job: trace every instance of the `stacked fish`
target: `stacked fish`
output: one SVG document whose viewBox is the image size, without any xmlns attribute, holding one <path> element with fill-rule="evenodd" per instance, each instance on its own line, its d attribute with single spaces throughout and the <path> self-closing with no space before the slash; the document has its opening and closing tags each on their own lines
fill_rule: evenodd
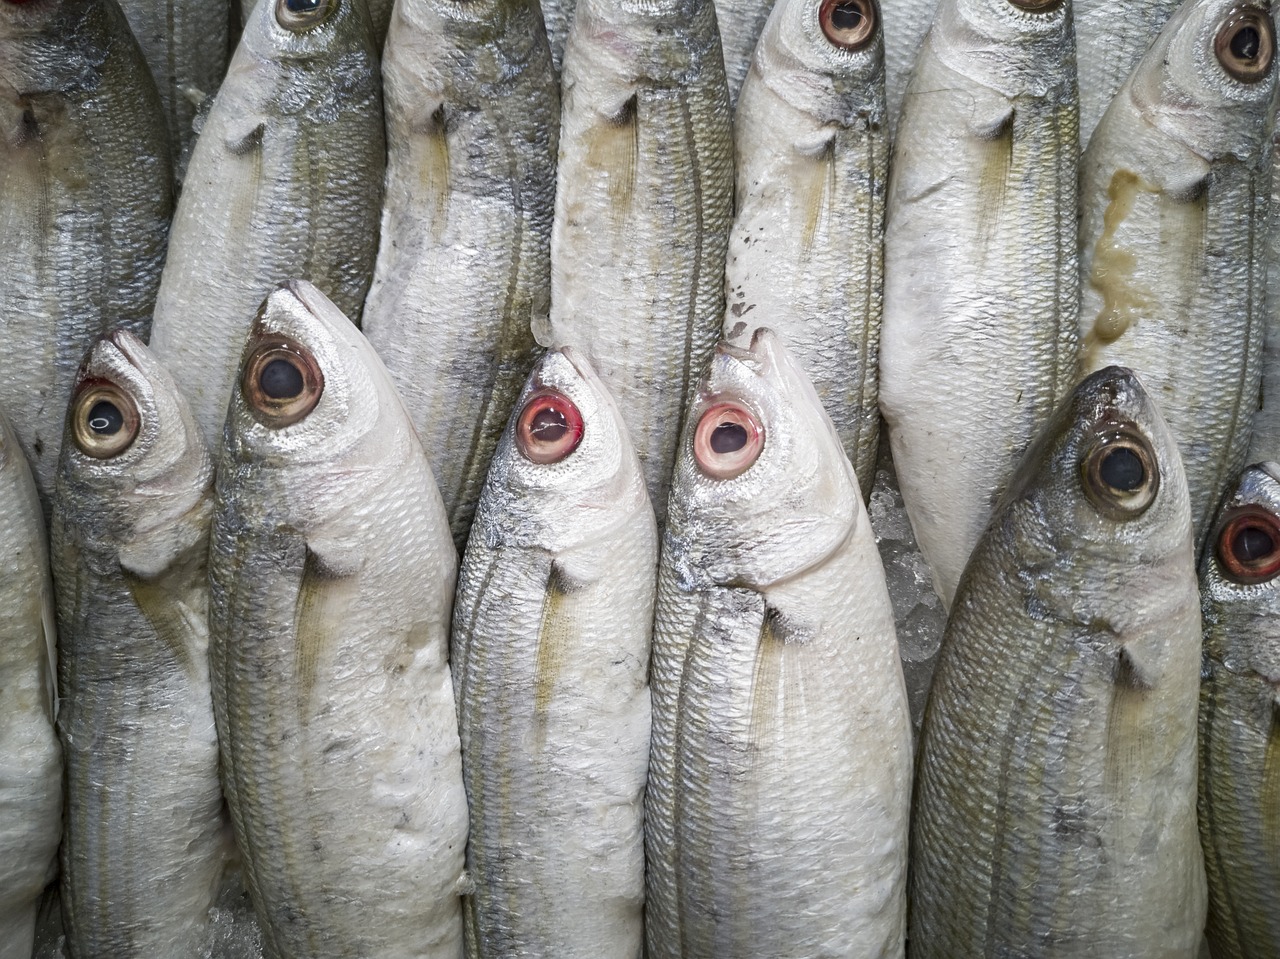
<svg viewBox="0 0 1280 959">
<path fill-rule="evenodd" d="M 122 12 L 114 0 L 0 0 L 0 410 L 0 630 L 0 959 L 31 958 L 41 896 L 55 877 L 62 949 L 73 959 L 224 957 L 211 916 L 245 890 L 262 956 L 293 957 L 634 957 L 1019 956 L 1196 957 L 1206 930 L 1215 957 L 1280 957 L 1279 466 L 1280 432 L 1280 231 L 1272 230 L 1275 30 L 1267 0 L 776 0 L 547 0 L 277 0 Z M 948 621 L 916 747 L 886 574 L 866 504 L 884 503 L 888 465 Z"/>
</svg>

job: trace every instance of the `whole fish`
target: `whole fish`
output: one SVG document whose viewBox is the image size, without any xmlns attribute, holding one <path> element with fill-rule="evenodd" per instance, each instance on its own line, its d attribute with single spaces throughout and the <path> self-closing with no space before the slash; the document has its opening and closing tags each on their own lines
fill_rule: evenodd
<svg viewBox="0 0 1280 959">
<path fill-rule="evenodd" d="M 383 184 L 385 153 L 378 57 L 371 43 L 363 0 L 273 0 L 256 6 L 193 151 L 174 221 L 173 234 L 156 305 L 152 346 L 182 388 L 208 443 L 219 441 L 244 340 L 257 308 L 276 283 L 295 275 L 314 282 L 348 315 L 356 319 L 373 275 Z"/>
<path fill-rule="evenodd" d="M 944 637 L 920 739 L 912 824 L 911 941 L 913 959 L 1003 956 L 1195 959 L 1205 917 L 1205 881 L 1196 823 L 1196 704 L 1199 682 L 1200 623 L 1186 485 L 1175 441 L 1153 402 L 1130 371 L 1112 367 L 1086 378 L 1062 405 L 1019 467 L 962 577 Z"/>
<path fill-rule="evenodd" d="M 891 607 L 875 542 L 850 464 L 813 388 L 777 337 L 762 328 L 748 350 L 721 345 L 690 407 L 678 461 L 659 575 L 652 667 L 653 729 L 646 808 L 647 936 L 650 957 L 902 957 L 905 920 L 908 812 L 911 783 L 911 731 Z"/>
<path fill-rule="evenodd" d="M 736 103 L 749 69 L 758 40 L 775 4 L 774 0 L 715 0 L 716 20 L 721 39 L 726 78 L 731 106 Z M 822 8 L 833 10 L 838 7 L 861 9 L 875 0 L 827 0 Z"/>
<path fill-rule="evenodd" d="M 643 952 L 644 865 L 642 811 L 649 750 L 650 705 L 648 675 L 657 556 L 656 527 L 638 463 L 620 413 L 606 389 L 582 358 L 569 349 L 550 353 L 534 368 L 495 456 L 460 573 L 452 636 L 452 662 L 471 820 L 467 868 L 476 888 L 466 903 L 468 954 L 474 957 L 544 956 L 559 959 L 639 958 Z"/>
<path fill-rule="evenodd" d="M 1190 491 L 1193 526 L 1198 548 L 1228 483 L 1245 466 L 1252 416 L 1258 405 L 1264 319 L 1265 241 L 1271 183 L 1270 133 L 1276 72 L 1273 66 L 1274 32 L 1268 3 L 1255 0 L 1186 0 L 1169 21 L 1107 110 L 1082 159 L 1081 186 L 1082 366 L 1085 373 L 1116 363 L 1135 369 L 1154 396 L 1180 445 Z"/>
<path fill-rule="evenodd" d="M 549 324 L 533 328 L 539 343 L 548 347 L 572 346 L 585 356 L 617 401 L 639 454 L 658 523 L 662 526 L 683 406 L 715 344 L 723 317 L 725 256 L 732 215 L 733 172 L 729 105 L 712 0 L 579 0 L 563 64 L 563 110 L 552 243 L 552 304 Z"/>
<path fill-rule="evenodd" d="M 1280 570 L 1280 464 L 1264 463 L 1246 469 L 1217 516 L 1214 535 L 1201 563 L 1201 588 L 1204 631 L 1204 662 L 1200 706 L 1200 824 L 1209 891 L 1208 937 L 1214 959 L 1263 959 L 1280 955 L 1280 918 L 1274 906 L 1280 898 L 1280 714 L 1280 597 L 1276 588 Z"/>
<path fill-rule="evenodd" d="M 462 950 L 461 908 L 467 817 L 447 642 L 457 562 L 442 504 L 425 455 L 387 373 L 361 333 L 315 286 L 291 280 L 269 294 L 250 332 L 217 466 L 217 491 L 210 557 L 210 656 L 224 786 L 267 959 L 306 958 L 457 959 Z"/>
<path fill-rule="evenodd" d="M 932 23 L 938 0 L 877 0 L 883 22 L 886 102 L 886 120 L 890 131 L 896 128 L 899 119 L 901 107 L 910 76 L 926 35 Z M 1077 7 L 1082 0 L 1074 0 Z"/>
<path fill-rule="evenodd" d="M 1072 385 L 1077 359 L 1076 166 L 1079 152 L 1071 9 L 1067 0 L 942 0 L 907 89 L 896 137 L 886 211 L 884 312 L 880 360 L 880 405 L 889 429 L 894 462 L 912 527 L 943 603 L 949 607 L 960 575 L 1014 466 Z"/>
<path fill-rule="evenodd" d="M 725 336 L 737 345 L 749 345 L 751 331 L 763 324 L 780 335 L 812 381 L 853 464 L 864 498 L 870 494 L 879 435 L 878 366 L 883 287 L 883 234 L 889 143 L 885 120 L 882 30 L 874 0 L 816 4 L 811 0 L 780 0 L 764 29 L 739 100 L 735 120 L 736 212 L 727 259 Z"/>
<path fill-rule="evenodd" d="M 51 540 L 59 620 L 60 733 L 66 762 L 66 830 L 62 846 L 61 903 L 69 956 L 121 959 L 187 959 L 198 952 L 232 842 L 218 777 L 218 750 L 209 680 L 207 563 L 213 491 L 213 465 L 190 412 L 171 377 L 138 338 L 123 329 L 97 342 L 82 365 L 69 409 L 54 505 Z"/>
<path fill-rule="evenodd" d="M 160 101 L 144 59 L 115 0 L 0 0 L 0 354 L 5 357 L 5 376 L 0 379 L 0 406 L 10 415 L 46 508 L 52 494 L 66 408 L 80 360 L 95 338 L 120 325 L 145 338 L 150 327 L 172 210 L 173 184 L 167 132 Z"/>
<path fill-rule="evenodd" d="M 492 453 L 537 353 L 530 322 L 545 322 L 550 302 L 550 242 L 560 105 L 558 78 L 552 66 L 537 0 L 401 0 L 396 10 L 383 61 L 388 128 L 387 190 L 377 265 L 364 312 L 363 329 L 387 367 L 429 455 L 459 550 L 463 547 Z"/>
<path fill-rule="evenodd" d="M 62 831 L 62 756 L 55 728 L 56 639 L 54 625 L 54 597 L 50 575 L 43 514 L 31 474 L 15 433 L 4 416 L 0 415 L 0 682 L 0 959 L 32 959 L 38 905 L 43 889 L 56 875 L 58 847 Z"/>
</svg>

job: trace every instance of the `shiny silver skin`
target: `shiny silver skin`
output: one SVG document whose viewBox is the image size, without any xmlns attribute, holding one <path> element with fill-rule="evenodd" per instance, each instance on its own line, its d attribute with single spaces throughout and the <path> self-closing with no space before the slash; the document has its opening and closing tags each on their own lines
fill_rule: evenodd
<svg viewBox="0 0 1280 959">
<path fill-rule="evenodd" d="M 59 620 L 59 728 L 66 764 L 66 826 L 61 852 L 61 902 L 68 954 L 73 959 L 186 959 L 198 953 L 232 843 L 218 776 L 218 750 L 209 680 L 207 563 L 214 477 L 212 460 L 176 384 L 141 341 L 123 329 L 94 344 L 76 383 L 110 383 L 134 400 L 139 422 L 136 438 L 121 453 L 105 459 L 85 454 L 74 437 L 72 419 L 91 414 L 72 400 L 54 501 L 51 541 Z"/>
<path fill-rule="evenodd" d="M 539 344 L 549 347 L 571 346 L 585 356 L 618 402 L 639 455 L 660 528 L 663 522 L 683 407 L 718 338 L 724 310 L 724 271 L 733 193 L 731 120 L 712 0 L 579 0 L 565 53 L 562 82 L 563 109 L 552 242 L 552 304 L 549 325 L 533 327 Z"/>
<path fill-rule="evenodd" d="M 884 574 L 851 466 L 812 386 L 777 337 L 761 329 L 749 350 L 720 345 L 690 407 L 675 477 L 659 573 L 652 665 L 653 726 L 646 814 L 648 956 L 653 957 L 902 957 L 905 926 L 908 810 L 911 785 L 911 735 L 907 701 Z M 696 463 L 692 438 L 703 412 L 726 399 L 749 407 L 764 430 L 763 449 L 753 464 L 737 477 L 715 480 Z"/>
<path fill-rule="evenodd" d="M 604 386 L 581 358 L 568 349 L 549 353 L 534 369 L 498 448 L 460 571 L 454 617 L 451 655 L 471 816 L 467 869 L 475 888 L 466 905 L 468 955 L 478 957 L 556 957 L 560 959 L 640 958 L 644 944 L 643 796 L 648 764 L 650 713 L 648 673 L 658 546 L 652 508 L 620 413 Z M 583 420 L 582 440 L 566 459 L 539 465 L 524 457 L 514 439 L 517 419 L 527 402 L 544 388 L 557 390 L 575 405 Z"/>
<path fill-rule="evenodd" d="M 54 484 L 66 405 L 80 361 L 93 340 L 121 325 L 145 338 L 151 323 L 173 206 L 173 187 L 168 137 L 160 101 L 144 59 L 115 0 L 31 0 L 21 4 L 0 0 L 0 355 L 4 355 L 6 374 L 0 381 L 0 405 L 12 419 L 47 511 Z"/>
<path fill-rule="evenodd" d="M 726 78 L 731 104 L 736 103 L 751 64 L 758 40 L 775 4 L 775 0 L 715 0 L 716 21 L 721 38 Z"/>
<path fill-rule="evenodd" d="M 781 336 L 816 388 L 855 469 L 864 498 L 870 494 L 879 435 L 878 370 L 883 291 L 883 232 L 889 149 L 884 103 L 883 41 L 879 29 L 863 49 L 853 51 L 836 46 L 823 34 L 816 0 L 779 0 L 758 43 L 735 115 L 736 210 L 726 270 L 725 336 L 736 345 L 747 346 L 756 327 L 766 326 Z"/>
<path fill-rule="evenodd" d="M 495 446 L 537 354 L 530 322 L 544 322 L 550 308 L 550 243 L 560 109 L 558 78 L 552 66 L 537 0 L 399 0 L 383 60 L 389 153 L 381 242 L 373 282 L 364 309 L 363 329 L 390 372 L 427 452 L 461 551 Z"/>
<path fill-rule="evenodd" d="M 923 42 L 933 20 L 939 0 L 878 0 L 883 23 L 887 125 L 891 131 L 897 127 L 904 95 L 916 60 L 923 46 Z"/>
<path fill-rule="evenodd" d="M 1257 410 L 1264 334 L 1265 237 L 1271 187 L 1271 124 L 1277 69 L 1274 61 L 1265 77 L 1251 84 L 1231 78 L 1214 55 L 1214 41 L 1222 25 L 1246 8 L 1269 17 L 1269 4 L 1253 0 L 1187 0 L 1171 18 L 1105 113 L 1081 161 L 1081 367 L 1087 373 L 1116 363 L 1136 370 L 1152 393 L 1179 442 L 1187 474 L 1196 543 L 1201 543 L 1225 488 L 1246 464 L 1253 411 Z"/>
<path fill-rule="evenodd" d="M 274 427 L 251 410 L 243 387 L 234 392 L 219 460 L 211 552 L 210 659 L 225 790 L 267 959 L 351 959 L 458 959 L 462 952 L 461 899 L 468 820 L 447 644 L 457 559 L 429 465 L 385 369 L 358 329 L 311 283 L 290 280 L 269 294 L 250 332 L 246 358 L 270 337 L 283 335 L 313 356 L 323 377 L 323 391 L 311 412 L 290 426 Z"/>
<path fill-rule="evenodd" d="M 564 49 L 574 16 L 575 0 L 542 0 L 541 5 L 545 28 L 551 51 L 552 61 L 557 72 L 561 69 Z"/>
<path fill-rule="evenodd" d="M 1065 1 L 1039 12 L 1024 11 L 1008 0 L 943 0 L 908 86 L 896 134 L 886 212 L 884 313 L 880 357 L 880 405 L 889 430 L 895 466 L 912 527 L 943 603 L 949 607 L 961 572 L 1014 466 L 1073 383 L 1076 367 L 1077 266 L 1076 231 L 1077 108 L 1070 4 Z"/>
<path fill-rule="evenodd" d="M 1219 549 L 1231 547 L 1218 539 L 1233 513 L 1253 506 L 1275 517 L 1280 516 L 1280 466 L 1272 461 L 1247 468 L 1219 511 L 1214 535 L 1202 559 L 1200 575 L 1204 632 L 1204 663 L 1200 705 L 1200 823 L 1209 890 L 1208 937 L 1214 959 L 1266 959 L 1280 954 L 1280 917 L 1275 909 L 1280 893 L 1280 732 L 1277 728 L 1277 684 L 1280 679 L 1280 595 L 1275 578 L 1247 584 L 1232 574 L 1219 557 Z"/>
<path fill-rule="evenodd" d="M 1175 440 L 1135 376 L 1112 367 L 1085 379 L 1062 405 L 1020 465 L 966 569 L 948 623 L 921 731 L 912 819 L 910 931 L 913 959 L 1004 956 L 1196 959 L 1205 917 L 1205 881 L 1196 822 L 1196 706 L 1199 685 L 1200 625 L 1187 492 Z M 1087 489 L 1091 454 L 1107 456 L 1125 433 L 1148 445 L 1151 465 L 1141 475 L 1159 478 L 1149 505 L 1121 512 L 1104 508 Z"/>
<path fill-rule="evenodd" d="M 63 822 L 62 755 L 55 728 L 56 641 L 54 601 L 43 515 L 32 476 L 13 429 L 0 413 L 0 583 L 4 591 L 0 601 L 0 959 L 32 959 L 38 905 L 45 886 L 55 877 Z"/>
<path fill-rule="evenodd" d="M 388 28 L 393 15 L 394 0 L 366 0 L 365 6 L 369 16 L 371 36 L 376 50 L 382 50 L 388 33 Z M 246 26 L 256 5 L 256 0 L 240 0 L 240 15 L 242 24 Z"/>
<path fill-rule="evenodd" d="M 347 315 L 357 320 L 373 274 L 383 189 L 385 145 L 378 57 L 370 39 L 363 0 L 331 0 L 332 13 L 320 26 L 295 34 L 279 24 L 287 0 L 275 0 L 255 7 L 193 152 L 174 219 L 172 238 L 158 296 L 151 345 L 179 383 L 208 442 L 218 443 L 245 338 L 259 304 L 278 281 L 297 276 L 317 284 Z"/>
</svg>

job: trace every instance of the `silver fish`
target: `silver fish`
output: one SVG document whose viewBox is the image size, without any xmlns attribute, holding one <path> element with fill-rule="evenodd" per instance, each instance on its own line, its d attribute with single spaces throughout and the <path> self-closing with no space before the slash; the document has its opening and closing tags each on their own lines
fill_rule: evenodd
<svg viewBox="0 0 1280 959">
<path fill-rule="evenodd" d="M 461 908 L 467 816 L 448 652 L 450 612 L 457 562 L 444 510 L 424 454 L 385 370 L 362 334 L 316 287 L 292 280 L 269 294 L 250 332 L 217 466 L 217 489 L 210 558 L 210 654 L 224 787 L 268 959 L 303 956 L 319 959 L 458 959 L 462 951 Z"/>
<path fill-rule="evenodd" d="M 96 343 L 83 364 L 70 404 L 54 504 L 51 540 L 59 619 L 60 732 L 66 762 L 66 830 L 62 846 L 61 903 L 70 956 L 121 959 L 185 959 L 198 953 L 225 864 L 232 853 L 230 825 L 223 806 L 208 665 L 207 564 L 214 478 L 212 461 L 175 383 L 140 340 L 123 329 Z"/>
<path fill-rule="evenodd" d="M 776 336 L 761 329 L 749 350 L 720 346 L 689 410 L 675 477 L 659 575 L 652 666 L 653 728 L 646 810 L 647 938 L 651 957 L 902 957 L 905 924 L 908 808 L 911 783 L 911 730 L 891 608 L 877 549 L 851 466 L 813 388 Z"/>
<path fill-rule="evenodd" d="M 948 622 L 920 737 L 912 826 L 911 941 L 913 959 L 1003 956 L 1195 959 L 1205 918 L 1205 881 L 1196 822 L 1196 706 L 1199 682 L 1200 620 L 1186 485 L 1175 440 L 1152 401 L 1129 370 L 1109 368 L 1085 379 L 1057 412 L 1022 462 L 966 568 Z"/>
<path fill-rule="evenodd" d="M 387 367 L 429 455 L 459 549 L 463 547 L 493 450 L 537 354 L 530 322 L 544 322 L 550 307 L 550 241 L 560 107 L 558 79 L 552 66 L 537 0 L 401 0 L 396 9 L 383 61 L 389 145 L 387 188 L 377 266 L 364 310 L 363 329 Z"/>
<path fill-rule="evenodd" d="M 357 319 L 372 277 L 377 245 L 385 155 L 378 59 L 370 40 L 363 0 L 331 0 L 295 11 L 290 0 L 272 0 L 256 7 L 193 151 L 174 221 L 172 238 L 157 300 L 151 345 L 182 388 L 207 441 L 218 442 L 245 337 L 258 306 L 277 282 L 296 275 L 313 281 L 350 316 Z"/>
<path fill-rule="evenodd" d="M 466 906 L 468 955 L 477 957 L 544 956 L 559 959 L 639 958 L 643 952 L 644 868 L 642 810 L 649 751 L 650 704 L 648 674 L 657 556 L 656 526 L 637 460 L 616 404 L 582 358 L 569 351 L 549 353 L 534 369 L 496 453 L 461 569 L 454 615 L 452 661 L 471 819 L 467 869 L 476 887 Z"/>
</svg>

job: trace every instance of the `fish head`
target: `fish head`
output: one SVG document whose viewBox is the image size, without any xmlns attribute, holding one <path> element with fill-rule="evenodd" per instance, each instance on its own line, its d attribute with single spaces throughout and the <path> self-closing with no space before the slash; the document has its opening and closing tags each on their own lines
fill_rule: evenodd
<svg viewBox="0 0 1280 959">
<path fill-rule="evenodd" d="M 314 77 L 313 82 L 339 90 L 347 88 L 361 92 L 369 84 L 366 75 L 370 68 L 377 74 L 377 58 L 367 6 L 364 0 L 263 0 L 254 7 L 245 26 L 240 45 L 251 63 L 286 64 Z M 301 90 L 279 90 L 280 97 L 300 96 Z M 233 62 L 233 71 L 241 65 Z"/>
<path fill-rule="evenodd" d="M 665 86 L 687 83 L 687 78 L 706 66 L 709 60 L 722 60 L 718 32 L 698 32 L 692 29 L 700 14 L 713 0 L 579 0 L 576 6 L 566 56 L 570 65 L 565 68 L 566 80 L 586 75 L 593 79 L 612 78 L 626 86 L 650 82 Z"/>
<path fill-rule="evenodd" d="M 1074 79 L 1074 31 L 1071 0 L 940 0 L 927 40 L 947 67 L 976 82 L 1008 97 L 1044 96 L 1070 78 Z M 1071 70 L 1063 69 L 1069 61 Z"/>
<path fill-rule="evenodd" d="M 671 563 L 684 588 L 697 589 L 712 585 L 764 589 L 822 563 L 850 537 L 859 521 L 866 522 L 854 473 L 831 422 L 806 374 L 773 332 L 758 329 L 748 350 L 721 342 L 688 408 L 672 484 L 666 545 Z"/>
<path fill-rule="evenodd" d="M 1175 11 L 1118 96 L 1127 95 L 1151 124 L 1209 162 L 1226 155 L 1260 162 L 1267 127 L 1264 116 L 1270 111 L 1276 85 L 1275 30 L 1268 0 L 1188 0 Z"/>
<path fill-rule="evenodd" d="M 492 547 L 511 545 L 541 548 L 557 554 L 573 547 L 608 536 L 638 510 L 651 511 L 641 468 L 616 402 L 583 355 L 568 347 L 548 352 L 533 369 L 497 447 L 482 496 L 474 532 Z"/>
</svg>

